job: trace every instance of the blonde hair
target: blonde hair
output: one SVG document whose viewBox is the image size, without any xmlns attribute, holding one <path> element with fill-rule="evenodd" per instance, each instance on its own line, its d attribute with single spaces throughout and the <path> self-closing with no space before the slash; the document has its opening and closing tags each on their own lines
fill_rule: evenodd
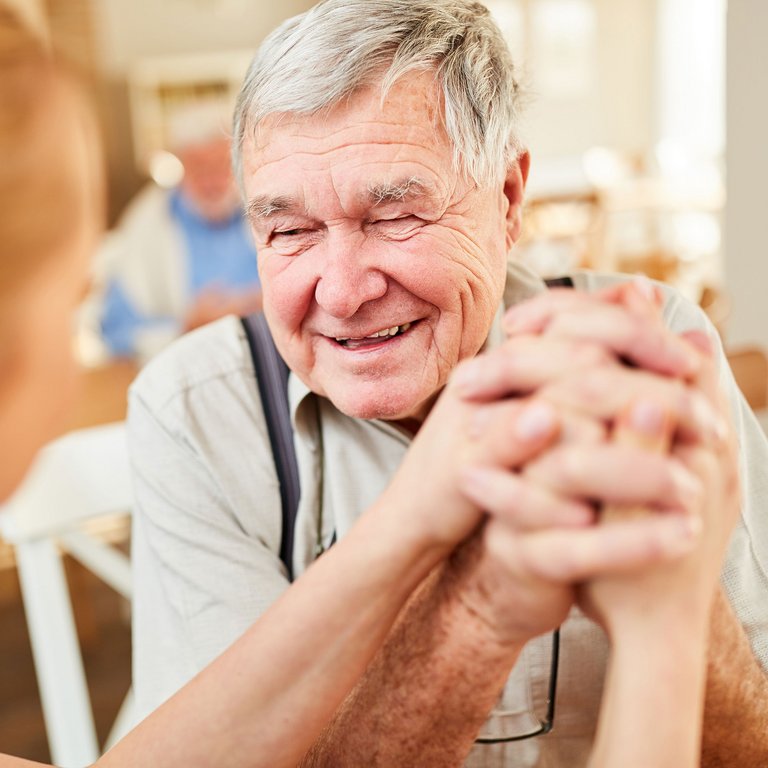
<svg viewBox="0 0 768 768">
<path fill-rule="evenodd" d="M 56 254 L 93 212 L 98 181 L 95 167 L 82 168 L 82 155 L 72 151 L 72 139 L 90 144 L 97 140 L 93 120 L 77 81 L 70 70 L 63 66 L 8 8 L 0 4 L 0 296 L 6 297 Z"/>
</svg>

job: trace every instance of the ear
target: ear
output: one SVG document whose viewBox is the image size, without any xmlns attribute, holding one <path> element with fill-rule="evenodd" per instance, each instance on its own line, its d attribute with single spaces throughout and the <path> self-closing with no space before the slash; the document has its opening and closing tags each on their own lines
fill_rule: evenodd
<svg viewBox="0 0 768 768">
<path fill-rule="evenodd" d="M 520 237 L 522 226 L 522 212 L 525 187 L 530 166 L 530 154 L 525 150 L 519 154 L 514 163 L 508 168 L 504 183 L 504 194 L 507 200 L 506 227 L 506 243 L 508 251 Z"/>
</svg>

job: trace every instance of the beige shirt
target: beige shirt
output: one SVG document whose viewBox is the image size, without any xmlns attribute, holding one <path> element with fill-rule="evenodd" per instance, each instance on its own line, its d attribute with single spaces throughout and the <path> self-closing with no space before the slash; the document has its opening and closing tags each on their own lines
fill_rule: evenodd
<svg viewBox="0 0 768 768">
<path fill-rule="evenodd" d="M 134 525 L 134 683 L 141 716 L 155 708 L 236 639 L 288 586 L 279 557 L 281 517 L 278 485 L 248 347 L 238 319 L 226 318 L 178 340 L 145 369 L 130 392 L 129 434 L 137 503 Z M 343 537 L 357 517 L 380 495 L 409 447 L 409 438 L 387 422 L 351 419 L 311 392 L 293 375 L 288 384 L 302 492 L 297 520 L 294 568 L 298 576 L 331 540 L 334 530 Z M 472 767 L 524 766 L 576 768 L 585 764 L 596 722 L 607 648 L 602 632 L 575 609 L 562 629 L 560 669 L 553 734 L 508 745 L 476 746 L 466 765 Z M 745 500 L 742 522 L 735 534 L 722 580 L 761 661 L 768 668 L 768 514 L 761 509 L 768 492 L 768 444 L 724 365 L 723 377 L 741 442 L 741 461 Z M 526 732 L 536 725 L 530 713 L 545 710 L 550 636 L 534 640 L 525 651 L 483 735 Z M 666 323 L 675 331 L 706 327 L 715 336 L 698 309 L 670 291 L 665 308 Z M 507 306 L 543 289 L 541 283 L 514 269 L 504 298 Z M 592 290 L 615 278 L 582 273 L 574 276 L 576 287 Z M 488 343 L 498 343 L 501 331 L 495 326 Z"/>
</svg>

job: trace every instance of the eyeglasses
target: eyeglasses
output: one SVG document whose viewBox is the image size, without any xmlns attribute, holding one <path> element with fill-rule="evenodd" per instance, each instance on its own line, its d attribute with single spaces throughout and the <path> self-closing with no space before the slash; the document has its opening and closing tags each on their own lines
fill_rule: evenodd
<svg viewBox="0 0 768 768">
<path fill-rule="evenodd" d="M 554 724 L 555 704 L 558 670 L 560 632 L 558 628 L 552 633 L 549 681 L 547 692 L 547 707 L 544 719 L 539 718 L 539 728 L 525 734 L 505 737 L 479 737 L 474 740 L 476 744 L 496 744 L 520 741 L 549 733 L 552 729 Z"/>
</svg>

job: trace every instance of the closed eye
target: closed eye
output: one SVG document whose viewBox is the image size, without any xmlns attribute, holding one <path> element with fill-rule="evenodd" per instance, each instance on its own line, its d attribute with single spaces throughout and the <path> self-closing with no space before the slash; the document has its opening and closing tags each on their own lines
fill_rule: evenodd
<svg viewBox="0 0 768 768">
<path fill-rule="evenodd" d="M 410 214 L 399 217 L 390 219 L 381 219 L 370 222 L 376 231 L 387 237 L 402 238 L 409 237 L 417 231 L 428 222 L 415 215 Z"/>
<path fill-rule="evenodd" d="M 318 231 L 311 228 L 292 228 L 294 229 L 276 230 L 269 235 L 268 241 L 268 245 L 274 249 L 277 253 L 287 256 L 292 256 L 302 252 L 318 241 Z"/>
</svg>

